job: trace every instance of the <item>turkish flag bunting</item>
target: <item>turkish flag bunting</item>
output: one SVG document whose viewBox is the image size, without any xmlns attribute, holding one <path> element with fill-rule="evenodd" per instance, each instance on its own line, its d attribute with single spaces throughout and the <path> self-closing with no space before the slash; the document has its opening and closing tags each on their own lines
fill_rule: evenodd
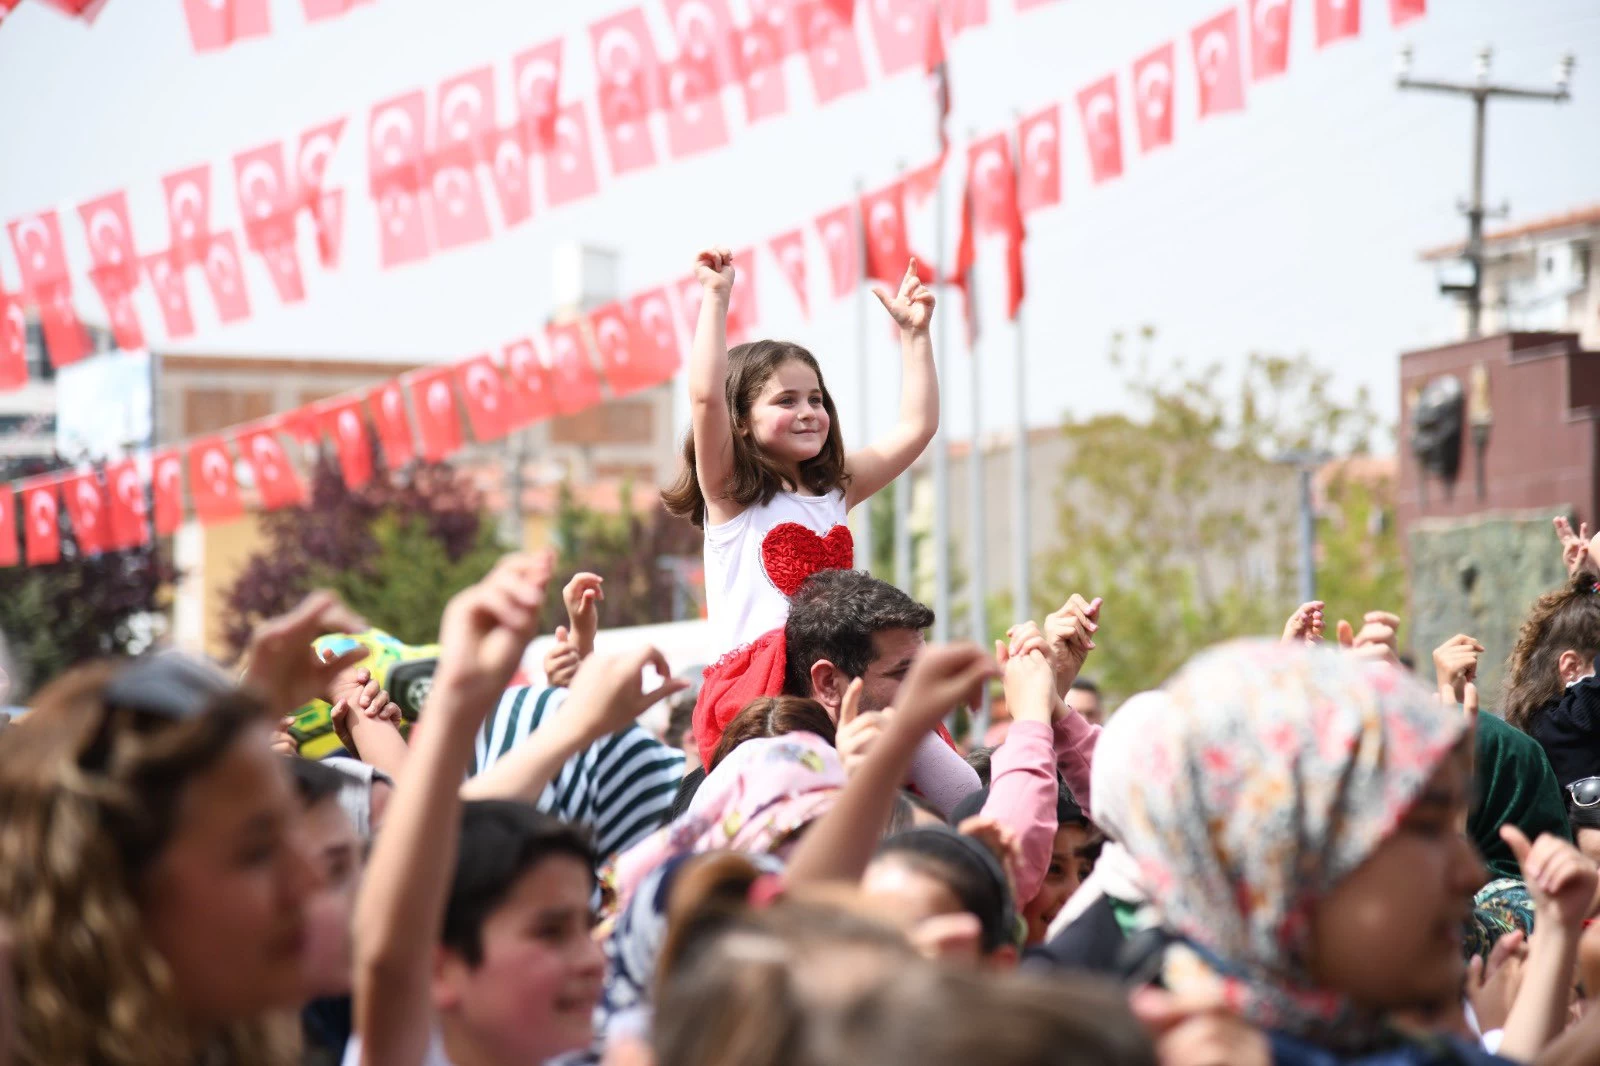
<svg viewBox="0 0 1600 1066">
<path fill-rule="evenodd" d="M 504 225 L 509 228 L 528 220 L 532 215 L 532 203 L 525 129 L 519 124 L 498 132 L 492 156 L 491 172 Z"/>
<path fill-rule="evenodd" d="M 301 133 L 295 159 L 294 179 L 298 206 L 310 210 L 315 220 L 322 197 L 328 163 L 341 141 L 346 119 L 342 117 Z"/>
<path fill-rule="evenodd" d="M 673 286 L 674 294 L 680 316 L 688 336 L 692 339 L 697 331 L 699 311 L 703 296 L 703 288 L 697 278 L 692 276 L 679 279 Z"/>
<path fill-rule="evenodd" d="M 487 239 L 490 231 L 484 199 L 475 174 L 475 162 L 489 159 L 495 135 L 493 70 L 486 66 L 446 80 L 439 88 L 434 152 L 431 161 L 431 188 L 435 239 L 441 248 L 456 247 Z"/>
<path fill-rule="evenodd" d="M 428 461 L 439 462 L 461 450 L 463 446 L 462 426 L 456 407 L 455 398 L 450 387 L 451 367 L 439 367 L 409 375 L 408 384 L 422 442 L 421 455 Z"/>
<path fill-rule="evenodd" d="M 344 189 L 335 189 L 321 195 L 313 217 L 317 240 L 319 259 L 324 267 L 331 270 L 338 268 L 342 243 L 344 213 Z"/>
<path fill-rule="evenodd" d="M 547 327 L 547 340 L 550 357 L 550 374 L 557 411 L 564 415 L 574 414 L 593 406 L 601 401 L 600 381 L 586 351 L 581 328 L 578 323 L 555 324 Z"/>
<path fill-rule="evenodd" d="M 290 242 L 294 239 L 295 190 L 291 188 L 281 142 L 274 142 L 234 156 L 234 164 L 239 208 L 247 246 L 257 252 L 267 247 Z"/>
<path fill-rule="evenodd" d="M 132 300 L 132 287 L 119 270 L 115 272 L 103 272 L 96 270 L 91 272 L 91 279 L 107 309 L 108 318 L 116 345 L 122 351 L 135 351 L 145 347 L 143 331 Z"/>
<path fill-rule="evenodd" d="M 867 277 L 897 284 L 904 274 L 910 255 L 904 209 L 905 182 L 897 181 L 885 188 L 865 195 L 860 200 L 861 217 L 865 235 L 865 261 Z"/>
<path fill-rule="evenodd" d="M 262 250 L 262 257 L 268 269 L 269 275 L 280 299 L 285 304 L 303 301 L 307 297 L 297 251 L 292 243 L 282 243 L 269 246 Z"/>
<path fill-rule="evenodd" d="M 235 436 L 235 443 L 241 456 L 251 470 L 253 482 L 264 509 L 271 510 L 304 505 L 307 500 L 306 490 L 279 438 L 279 427 L 275 422 L 245 429 Z"/>
<path fill-rule="evenodd" d="M 618 175 L 655 164 L 655 153 L 648 126 L 648 116 L 660 106 L 661 69 L 642 9 L 635 7 L 598 21 L 589 27 L 598 81 L 597 96 L 603 134 L 607 142 L 613 173 Z"/>
<path fill-rule="evenodd" d="M 426 105 L 424 92 L 418 88 L 373 106 L 369 120 L 368 167 L 372 191 L 376 192 L 393 184 L 414 192 L 422 186 L 425 154 L 423 139 Z"/>
<path fill-rule="evenodd" d="M 601 370 L 615 395 L 621 395 L 629 383 L 628 379 L 635 359 L 632 321 L 624 305 L 619 301 L 612 301 L 588 313 L 587 322 L 594 349 L 598 356 Z"/>
<path fill-rule="evenodd" d="M 75 541 L 81 555 L 88 557 L 98 555 L 115 547 L 104 495 L 97 476 L 91 471 L 64 478 L 60 483 L 62 499 L 71 522 Z"/>
<path fill-rule="evenodd" d="M 506 344 L 503 354 L 513 425 L 518 428 L 549 417 L 555 413 L 555 402 L 549 374 L 532 339 L 523 339 Z"/>
<path fill-rule="evenodd" d="M 837 18 L 846 23 L 852 23 L 854 16 L 855 0 L 819 0 L 820 6 L 832 12 Z"/>
<path fill-rule="evenodd" d="M 21 274 L 24 291 L 37 296 L 38 292 L 69 282 L 59 218 L 54 210 L 8 223 L 9 234 Z"/>
<path fill-rule="evenodd" d="M 1079 91 L 1077 99 L 1090 157 L 1092 179 L 1098 184 L 1119 177 L 1123 170 L 1119 111 L 1115 75 L 1110 75 Z"/>
<path fill-rule="evenodd" d="M 86 232 L 93 273 L 104 276 L 122 289 L 131 289 L 138 284 L 138 258 L 135 250 L 125 193 L 119 191 L 79 206 L 79 212 Z"/>
<path fill-rule="evenodd" d="M 1252 78 L 1259 81 L 1285 73 L 1288 65 L 1291 0 L 1251 0 L 1250 7 L 1252 54 Z"/>
<path fill-rule="evenodd" d="M 480 443 L 496 440 L 507 435 L 512 428 L 510 402 L 504 380 L 489 356 L 485 354 L 470 358 L 455 367 L 456 384 L 464 401 L 474 436 Z"/>
<path fill-rule="evenodd" d="M 410 422 L 407 415 L 404 396 L 398 382 L 390 381 L 372 390 L 368 397 L 378 437 L 383 448 L 386 464 L 390 470 L 396 470 L 413 459 L 416 453 Z"/>
<path fill-rule="evenodd" d="M 120 551 L 149 544 L 150 534 L 147 519 L 148 508 L 144 483 L 135 460 L 130 457 L 108 465 L 105 472 L 110 533 L 109 547 Z"/>
<path fill-rule="evenodd" d="M 364 421 L 360 401 L 353 400 L 322 408 L 321 413 L 326 431 L 333 439 L 345 484 L 352 489 L 358 489 L 369 483 L 373 475 L 373 456 Z"/>
<path fill-rule="evenodd" d="M 178 339 L 192 335 L 195 329 L 189 301 L 187 281 L 181 268 L 175 266 L 171 252 L 161 252 L 145 257 L 142 261 L 147 276 L 155 293 L 169 339 Z"/>
<path fill-rule="evenodd" d="M 1396 27 L 1426 15 L 1426 0 L 1390 0 L 1390 8 L 1392 24 Z"/>
<path fill-rule="evenodd" d="M 1231 8 L 1193 29 L 1191 36 L 1199 90 L 1199 113 L 1201 117 L 1241 110 L 1244 105 L 1243 85 L 1237 12 Z"/>
<path fill-rule="evenodd" d="M 804 236 L 802 229 L 794 229 L 771 239 L 770 248 L 792 288 L 804 316 L 809 318 L 808 290 Z"/>
<path fill-rule="evenodd" d="M 221 321 L 231 322 L 250 317 L 250 306 L 236 240 L 232 231 L 212 235 L 203 263 L 205 276 Z"/>
<path fill-rule="evenodd" d="M 587 120 L 582 103 L 572 103 L 562 107 L 555 120 L 553 148 L 543 154 L 546 201 L 552 208 L 593 195 L 598 187 Z"/>
<path fill-rule="evenodd" d="M 855 27 L 851 22 L 840 18 L 838 12 L 825 4 L 817 4 L 810 8 L 796 7 L 794 15 L 802 20 L 802 30 L 808 64 L 819 104 L 826 104 L 837 98 L 863 89 L 866 85 L 864 66 Z M 920 58 L 920 50 L 913 58 Z"/>
<path fill-rule="evenodd" d="M 424 228 L 422 194 L 398 184 L 390 184 L 374 194 L 379 219 L 380 237 L 380 266 L 385 269 L 423 260 L 431 255 L 427 232 Z"/>
<path fill-rule="evenodd" d="M 1019 208 L 1026 214 L 1040 208 L 1060 204 L 1062 198 L 1061 169 L 1060 106 L 1052 105 L 1020 120 L 1018 132 L 1018 142 L 1021 156 L 1018 179 Z"/>
<path fill-rule="evenodd" d="M 666 9 L 678 47 L 679 62 L 689 64 L 703 71 L 705 82 L 715 91 L 738 80 L 738 66 L 735 59 L 736 29 L 726 0 L 667 0 Z"/>
<path fill-rule="evenodd" d="M 673 157 L 679 159 L 723 147 L 729 142 L 725 110 L 717 81 L 715 68 L 707 62 L 681 60 L 669 66 L 666 78 L 668 147 Z"/>
<path fill-rule="evenodd" d="M 968 186 L 963 190 L 961 209 L 961 220 L 954 267 L 949 282 L 962 291 L 966 340 L 969 349 L 974 349 L 979 330 L 977 318 L 977 309 L 974 291 L 975 283 L 974 272 L 976 264 L 976 242 L 974 216 L 975 212 L 974 195 L 969 174 Z"/>
<path fill-rule="evenodd" d="M 35 293 L 44 340 L 51 365 L 57 369 L 77 362 L 90 353 L 91 345 L 73 304 L 69 282 L 62 281 L 44 287 Z"/>
<path fill-rule="evenodd" d="M 359 4 L 371 0 L 303 0 L 303 4 L 307 21 L 317 21 L 341 15 L 353 9 Z"/>
<path fill-rule="evenodd" d="M 1133 68 L 1134 95 L 1141 151 L 1147 153 L 1157 148 L 1170 145 L 1173 139 L 1173 78 L 1175 47 L 1169 42 L 1135 61 Z"/>
<path fill-rule="evenodd" d="M 431 197 L 434 237 L 440 249 L 459 247 L 487 240 L 490 235 L 490 227 L 484 199 L 473 168 L 452 166 L 435 170 L 432 176 Z"/>
<path fill-rule="evenodd" d="M 726 323 L 726 338 L 729 344 L 745 343 L 751 339 L 758 321 L 757 302 L 757 278 L 756 257 L 753 247 L 735 251 L 734 258 L 738 272 L 738 282 L 730 293 Z"/>
<path fill-rule="evenodd" d="M 1360 0 L 1316 0 L 1315 16 L 1317 48 L 1321 48 L 1342 39 L 1358 36 L 1360 31 Z"/>
<path fill-rule="evenodd" d="M 513 73 L 518 115 L 526 133 L 524 141 L 530 154 L 537 149 L 547 149 L 554 144 L 555 122 L 560 110 L 559 89 L 562 60 L 562 41 L 558 38 L 517 54 L 513 61 Z"/>
<path fill-rule="evenodd" d="M 967 29 L 981 27 L 988 23 L 988 0 L 954 0 L 945 5 L 950 35 L 954 37 Z"/>
<path fill-rule="evenodd" d="M 203 261 L 210 235 L 210 168 L 208 163 L 164 176 L 163 182 L 170 228 L 169 248 L 174 256 L 174 266 L 178 268 Z"/>
<path fill-rule="evenodd" d="M 2 484 L 0 488 L 0 567 L 9 567 L 17 565 L 20 560 L 15 510 L 16 506 L 14 489 L 8 484 Z"/>
<path fill-rule="evenodd" d="M 971 144 L 968 151 L 968 186 L 973 196 L 973 211 L 978 231 L 985 234 L 1013 232 L 1020 217 L 1009 144 L 1006 134 L 998 133 Z"/>
<path fill-rule="evenodd" d="M 782 66 L 785 49 L 781 30 L 767 22 L 752 18 L 749 26 L 737 32 L 737 48 L 736 59 L 739 79 L 743 87 L 746 121 L 750 124 L 782 114 L 787 110 L 787 91 Z"/>
<path fill-rule="evenodd" d="M 855 224 L 855 206 L 847 204 L 819 216 L 816 221 L 817 229 L 827 256 L 832 284 L 831 295 L 836 298 L 841 298 L 853 292 L 861 281 L 861 229 Z"/>
<path fill-rule="evenodd" d="M 635 295 L 628 304 L 628 314 L 632 329 L 631 362 L 626 375 L 613 368 L 608 368 L 607 373 L 613 389 L 619 395 L 671 380 L 679 368 L 681 357 L 679 344 L 670 309 L 670 300 L 667 288 L 658 288 Z"/>
<path fill-rule="evenodd" d="M 936 6 L 923 0 L 876 0 L 868 6 L 872 17 L 872 27 L 883 75 L 890 76 L 912 69 L 924 60 L 926 44 L 930 35 L 929 24 L 933 24 L 935 34 L 938 20 Z"/>
<path fill-rule="evenodd" d="M 166 450 L 153 454 L 151 462 L 151 474 L 155 534 L 162 536 L 170 536 L 178 531 L 184 518 L 182 465 L 180 455 L 176 450 Z"/>
<path fill-rule="evenodd" d="M 203 524 L 209 525 L 233 520 L 243 515 L 243 506 L 235 477 L 233 461 L 223 440 L 217 437 L 197 439 L 188 446 L 189 479 L 195 512 Z"/>
<path fill-rule="evenodd" d="M 182 0 L 193 46 L 197 53 L 224 49 L 237 40 L 269 34 L 268 0 Z"/>
<path fill-rule="evenodd" d="M 21 486 L 23 509 L 25 556 L 28 565 L 44 565 L 58 562 L 60 557 L 59 514 L 55 477 L 25 481 Z"/>
<path fill-rule="evenodd" d="M 27 383 L 29 376 L 26 358 L 26 320 L 20 299 L 15 295 L 0 289 L 0 390 L 10 390 L 18 388 Z"/>
</svg>

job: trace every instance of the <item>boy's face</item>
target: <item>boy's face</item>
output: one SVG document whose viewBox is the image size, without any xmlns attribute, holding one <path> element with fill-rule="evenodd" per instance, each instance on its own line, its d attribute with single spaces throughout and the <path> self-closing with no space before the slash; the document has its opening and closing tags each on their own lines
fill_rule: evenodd
<svg viewBox="0 0 1600 1066">
<path fill-rule="evenodd" d="M 346 995 L 352 991 L 352 914 L 364 860 L 362 844 L 351 822 L 334 797 L 327 797 L 302 812 L 298 827 L 311 852 L 318 875 L 317 886 L 306 899 L 307 947 L 306 961 L 308 993 L 315 997 Z"/>
<path fill-rule="evenodd" d="M 447 1031 L 456 1028 L 464 1041 L 492 1052 L 497 1061 L 514 1064 L 537 1062 L 589 1046 L 592 1038 L 592 1014 L 599 999 L 604 977 L 604 956 L 592 937 L 590 904 L 593 881 L 589 868 L 575 857 L 554 854 L 523 874 L 498 908 L 488 915 L 481 930 L 482 960 L 473 967 L 452 952 L 443 951 L 434 986 L 434 999 Z"/>
<path fill-rule="evenodd" d="M 1086 854 L 1093 842 L 1091 831 L 1084 825 L 1075 823 L 1060 826 L 1053 840 L 1050 862 L 1044 881 L 1037 895 L 1024 906 L 1023 915 L 1028 925 L 1028 944 L 1036 944 L 1044 942 L 1049 925 L 1092 870 L 1092 864 Z"/>
</svg>

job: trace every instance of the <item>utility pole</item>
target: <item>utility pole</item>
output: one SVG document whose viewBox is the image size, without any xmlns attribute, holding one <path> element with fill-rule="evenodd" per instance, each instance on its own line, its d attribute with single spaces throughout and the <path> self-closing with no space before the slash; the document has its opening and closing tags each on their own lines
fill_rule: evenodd
<svg viewBox="0 0 1600 1066">
<path fill-rule="evenodd" d="M 1468 338 L 1480 337 L 1483 302 L 1483 224 L 1488 212 L 1484 200 L 1485 136 L 1488 100 L 1495 97 L 1563 103 L 1570 99 L 1569 87 L 1575 61 L 1571 53 L 1564 54 L 1557 65 L 1554 90 L 1531 89 L 1493 83 L 1489 79 L 1492 50 L 1487 44 L 1477 51 L 1474 81 L 1466 82 L 1413 78 L 1411 74 L 1412 48 L 1406 44 L 1397 55 L 1397 88 L 1422 90 L 1468 97 L 1473 103 L 1474 121 L 1470 201 L 1459 204 L 1459 209 L 1468 219 L 1468 239 L 1463 257 L 1472 267 L 1472 279 L 1465 285 L 1441 284 L 1441 292 L 1462 296 L 1468 311 Z"/>
</svg>

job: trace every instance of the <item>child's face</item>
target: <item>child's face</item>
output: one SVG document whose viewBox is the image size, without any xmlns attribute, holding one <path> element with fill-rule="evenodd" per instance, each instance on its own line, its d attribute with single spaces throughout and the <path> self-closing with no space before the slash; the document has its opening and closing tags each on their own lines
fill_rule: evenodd
<svg viewBox="0 0 1600 1066">
<path fill-rule="evenodd" d="M 1473 747 L 1464 744 L 1440 765 L 1395 832 L 1321 902 L 1312 918 L 1312 973 L 1317 984 L 1370 1009 L 1389 1011 L 1445 1002 L 1460 994 L 1464 968 L 1462 958 L 1463 926 L 1471 913 L 1473 892 L 1486 880 L 1486 872 L 1462 829 L 1467 806 Z"/>
<path fill-rule="evenodd" d="M 1039 892 L 1024 906 L 1023 915 L 1028 925 L 1028 944 L 1036 944 L 1044 941 L 1050 923 L 1087 877 L 1093 867 L 1084 853 L 1090 842 L 1090 831 L 1082 824 L 1068 824 L 1058 828 L 1053 843 L 1049 867 Z"/>
<path fill-rule="evenodd" d="M 308 994 L 319 997 L 350 994 L 352 978 L 352 914 L 363 863 L 363 846 L 349 818 L 334 797 L 323 799 L 302 813 L 299 828 L 311 849 L 320 880 L 307 899 L 307 970 Z"/>
<path fill-rule="evenodd" d="M 593 882 L 589 869 L 576 858 L 553 854 L 522 875 L 503 903 L 486 918 L 481 932 L 482 958 L 476 967 L 450 954 L 439 970 L 434 997 L 447 1028 L 457 1028 L 462 1040 L 493 1051 L 498 1062 L 534 1063 L 588 1046 L 592 1038 L 592 1017 L 604 980 L 604 956 L 591 936 L 590 899 Z"/>
<path fill-rule="evenodd" d="M 756 446 L 766 455 L 781 462 L 796 464 L 812 459 L 820 453 L 828 437 L 830 422 L 817 374 L 802 361 L 791 359 L 779 366 L 763 386 L 752 404 L 748 424 L 748 434 Z"/>
</svg>

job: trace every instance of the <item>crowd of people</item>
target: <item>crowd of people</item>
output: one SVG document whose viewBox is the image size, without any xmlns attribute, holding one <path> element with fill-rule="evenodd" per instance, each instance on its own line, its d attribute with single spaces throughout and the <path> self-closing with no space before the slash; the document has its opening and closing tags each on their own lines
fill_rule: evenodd
<svg viewBox="0 0 1600 1066">
<path fill-rule="evenodd" d="M 1115 640 L 1116 603 L 1076 594 L 1039 621 L 1019 621 L 994 648 L 925 642 L 934 614 L 905 592 L 856 568 L 845 514 L 905 471 L 936 431 L 939 401 L 928 331 L 933 298 L 911 265 L 898 291 L 878 293 L 903 336 L 901 417 L 885 439 L 847 451 L 817 361 L 800 346 L 767 340 L 726 349 L 725 318 L 736 269 L 724 248 L 696 259 L 704 295 L 690 363 L 691 431 L 667 507 L 705 530 L 707 608 L 720 655 L 699 677 L 674 677 L 658 649 L 594 650 L 606 594 L 599 576 L 580 573 L 555 595 L 549 556 L 512 553 L 443 611 L 426 696 L 397 698 L 388 664 L 405 651 L 325 592 L 258 626 L 237 677 L 173 651 L 79 666 L 45 685 L 0 739 L 0 1056 L 26 1066 L 532 1066 L 842 1066 L 846 1064 L 1164 1066 L 1600 1063 L 1600 770 L 1600 543 L 1556 520 L 1570 582 L 1533 604 L 1509 659 L 1501 715 L 1481 703 L 1475 680 L 1484 646 L 1463 633 L 1433 651 L 1431 678 L 1399 657 L 1399 618 L 1377 606 L 1354 626 L 1304 603 L 1275 636 L 1220 645 L 1111 710 L 1084 673 L 1100 640 Z M 944 724 L 989 685 L 1001 688 L 1011 722 L 991 747 L 957 743 Z M 340 753 L 303 758 L 288 723 L 317 700 L 330 706 Z M 536 686 L 513 684 L 532 640 L 548 627 L 558 636 Z M 639 719 L 663 701 L 672 708 L 659 735 Z"/>
</svg>

